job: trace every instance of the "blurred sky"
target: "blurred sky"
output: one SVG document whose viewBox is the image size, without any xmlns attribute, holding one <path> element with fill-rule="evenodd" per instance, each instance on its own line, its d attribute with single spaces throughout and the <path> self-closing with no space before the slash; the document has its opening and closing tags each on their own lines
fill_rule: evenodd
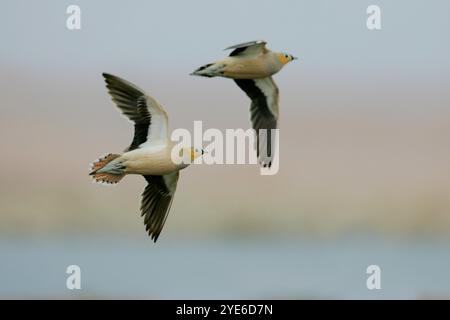
<svg viewBox="0 0 450 320">
<path fill-rule="evenodd" d="M 445 15 L 450 8 L 448 1 L 375 1 L 382 9 L 382 32 L 369 32 L 366 27 L 366 8 L 373 1 L 246 1 L 230 0 L 225 2 L 215 1 L 133 1 L 127 7 L 120 1 L 46 1 L 35 3 L 27 1 L 2 1 L 2 28 L 1 59 L 7 65 L 50 72 L 63 69 L 73 72 L 102 70 L 106 67 L 133 71 L 137 69 L 144 73 L 171 71 L 181 75 L 189 73 L 196 64 L 222 56 L 220 49 L 237 42 L 252 39 L 266 39 L 272 48 L 291 52 L 301 57 L 303 72 L 308 71 L 331 73 L 344 72 L 390 72 L 409 71 L 415 73 L 442 73 L 449 70 L 450 45 L 448 39 L 450 24 Z M 82 12 L 82 31 L 72 32 L 65 28 L 65 10 L 70 3 L 80 5 Z"/>
<path fill-rule="evenodd" d="M 138 211 L 144 180 L 130 177 L 113 189 L 90 184 L 87 174 L 88 163 L 106 152 L 119 152 L 131 141 L 132 127 L 118 115 L 104 87 L 101 72 L 117 74 L 144 88 L 167 108 L 172 128 L 184 127 L 192 130 L 193 120 L 203 120 L 205 128 L 248 128 L 248 98 L 229 80 L 193 78 L 188 75 L 195 68 L 226 55 L 222 48 L 245 41 L 264 38 L 270 48 L 299 56 L 300 60 L 290 64 L 275 77 L 280 88 L 281 168 L 278 176 L 260 177 L 256 167 L 237 166 L 188 168 L 182 175 L 165 232 L 185 232 L 189 235 L 216 232 L 322 234 L 371 231 L 392 234 L 446 235 L 450 229 L 450 92 L 450 26 L 448 1 L 145 1 L 65 1 L 38 1 L 3 1 L 0 16 L 0 147 L 2 151 L 2 168 L 0 172 L 0 229 L 5 232 L 20 233 L 103 230 L 145 234 Z M 66 27 L 66 7 L 71 4 L 80 5 L 82 13 L 82 30 L 70 32 Z M 375 3 L 382 9 L 382 31 L 369 31 L 366 27 L 366 7 Z"/>
</svg>

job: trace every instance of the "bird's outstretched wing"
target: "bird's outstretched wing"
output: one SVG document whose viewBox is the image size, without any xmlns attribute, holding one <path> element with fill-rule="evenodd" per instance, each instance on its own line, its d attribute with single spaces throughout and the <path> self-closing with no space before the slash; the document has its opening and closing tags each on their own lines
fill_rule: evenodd
<svg viewBox="0 0 450 320">
<path fill-rule="evenodd" d="M 179 171 L 162 176 L 150 175 L 145 175 L 144 177 L 148 183 L 142 195 L 141 210 L 141 215 L 144 216 L 144 223 L 147 231 L 152 240 L 156 242 L 167 218 L 168 213 L 170 210 L 176 188 L 179 175 Z"/>
<path fill-rule="evenodd" d="M 168 139 L 168 119 L 167 114 L 163 108 L 158 102 L 148 95 L 142 90 L 133 84 L 125 80 L 111 74 L 103 73 L 108 91 L 111 96 L 113 101 L 125 116 L 134 123 L 135 130 L 133 139 L 131 144 L 125 151 L 130 151 L 135 149 L 150 139 L 153 141 Z"/>
<path fill-rule="evenodd" d="M 256 55 L 261 54 L 266 52 L 267 50 L 265 46 L 267 42 L 260 40 L 256 41 L 253 41 L 239 44 L 232 46 L 229 47 L 224 50 L 227 50 L 234 49 L 230 54 L 229 56 L 237 56 L 252 55 Z"/>
<path fill-rule="evenodd" d="M 256 79 L 235 79 L 236 84 L 243 90 L 252 101 L 250 106 L 251 120 L 253 127 L 257 134 L 257 151 L 260 164 L 264 167 L 271 166 L 275 150 L 275 140 L 271 130 L 277 128 L 278 110 L 278 100 L 279 90 L 271 76 L 266 78 Z M 266 129 L 266 132 L 261 132 L 261 129 Z"/>
</svg>

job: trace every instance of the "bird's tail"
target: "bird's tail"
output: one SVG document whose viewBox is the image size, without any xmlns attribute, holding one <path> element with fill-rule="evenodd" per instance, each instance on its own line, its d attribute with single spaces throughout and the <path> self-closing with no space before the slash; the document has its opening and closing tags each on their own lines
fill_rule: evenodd
<svg viewBox="0 0 450 320">
<path fill-rule="evenodd" d="M 110 163 L 114 160 L 121 156 L 117 154 L 108 154 L 98 159 L 98 160 L 93 163 L 91 167 L 91 172 L 88 174 L 92 176 L 95 182 L 110 184 L 115 184 L 119 182 L 125 175 L 123 171 L 123 166 L 119 163 Z"/>
<path fill-rule="evenodd" d="M 223 74 L 222 70 L 223 72 L 224 65 L 219 63 L 210 63 L 202 66 L 197 69 L 193 72 L 192 71 L 191 75 L 194 75 L 206 77 L 211 77 L 220 76 Z"/>
</svg>

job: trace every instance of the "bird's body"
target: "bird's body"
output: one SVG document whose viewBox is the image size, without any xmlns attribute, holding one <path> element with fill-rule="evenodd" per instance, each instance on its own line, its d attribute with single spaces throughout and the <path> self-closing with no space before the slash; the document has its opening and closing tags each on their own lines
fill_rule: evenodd
<svg viewBox="0 0 450 320">
<path fill-rule="evenodd" d="M 172 151 L 175 144 L 169 139 L 168 126 L 168 117 L 163 107 L 155 100 L 130 82 L 109 74 L 103 74 L 112 99 L 123 114 L 134 123 L 135 131 L 131 145 L 121 154 L 109 154 L 94 162 L 90 173 L 95 181 L 111 184 L 118 183 L 125 175 L 132 174 L 142 175 L 148 183 L 142 195 L 141 214 L 145 216 L 144 221 L 149 235 L 156 241 L 162 229 L 171 205 L 176 188 L 180 170 L 187 167 L 187 163 L 173 163 L 172 158 Z M 186 152 L 192 161 L 201 154 L 193 148 L 184 148 L 180 152 Z"/>
<path fill-rule="evenodd" d="M 171 151 L 175 143 L 170 141 L 160 143 L 147 145 L 147 146 L 129 151 L 121 155 L 116 161 L 119 162 L 125 167 L 123 171 L 127 174 L 152 175 L 164 175 L 184 168 L 184 166 L 174 164 L 171 159 Z"/>
<path fill-rule="evenodd" d="M 255 79 L 268 77 L 278 72 L 284 66 L 279 60 L 276 53 L 269 51 L 256 57 L 253 56 L 243 55 L 232 56 L 215 62 L 209 68 L 204 71 L 207 76 L 219 76 L 234 79 Z M 207 73 L 209 70 L 211 73 Z"/>
<path fill-rule="evenodd" d="M 271 51 L 265 47 L 266 42 L 262 41 L 254 41 L 240 44 L 227 48 L 233 50 L 227 58 L 201 66 L 191 74 L 206 77 L 223 77 L 233 79 L 236 83 L 247 95 L 252 101 L 250 109 L 252 125 L 257 134 L 257 150 L 260 164 L 265 167 L 270 167 L 274 156 L 274 137 L 271 131 L 277 128 L 277 124 L 279 112 L 278 101 L 279 91 L 271 76 L 278 72 L 289 62 L 297 58 L 288 54 Z"/>
</svg>

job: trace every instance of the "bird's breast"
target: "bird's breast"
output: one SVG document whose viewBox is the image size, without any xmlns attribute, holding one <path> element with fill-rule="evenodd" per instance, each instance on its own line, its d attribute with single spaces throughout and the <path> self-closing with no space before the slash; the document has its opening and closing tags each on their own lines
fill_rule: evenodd
<svg viewBox="0 0 450 320">
<path fill-rule="evenodd" d="M 274 74 L 280 70 L 279 64 L 274 61 L 271 56 L 265 55 L 261 55 L 256 57 L 232 57 L 228 59 L 226 66 L 223 71 L 223 76 L 226 77 L 236 79 L 252 79 L 263 78 L 268 77 Z"/>
<path fill-rule="evenodd" d="M 133 150 L 122 155 L 125 172 L 128 174 L 157 175 L 164 175 L 175 171 L 179 168 L 171 161 L 171 152 L 170 147 L 166 146 L 161 148 L 150 147 Z"/>
</svg>

